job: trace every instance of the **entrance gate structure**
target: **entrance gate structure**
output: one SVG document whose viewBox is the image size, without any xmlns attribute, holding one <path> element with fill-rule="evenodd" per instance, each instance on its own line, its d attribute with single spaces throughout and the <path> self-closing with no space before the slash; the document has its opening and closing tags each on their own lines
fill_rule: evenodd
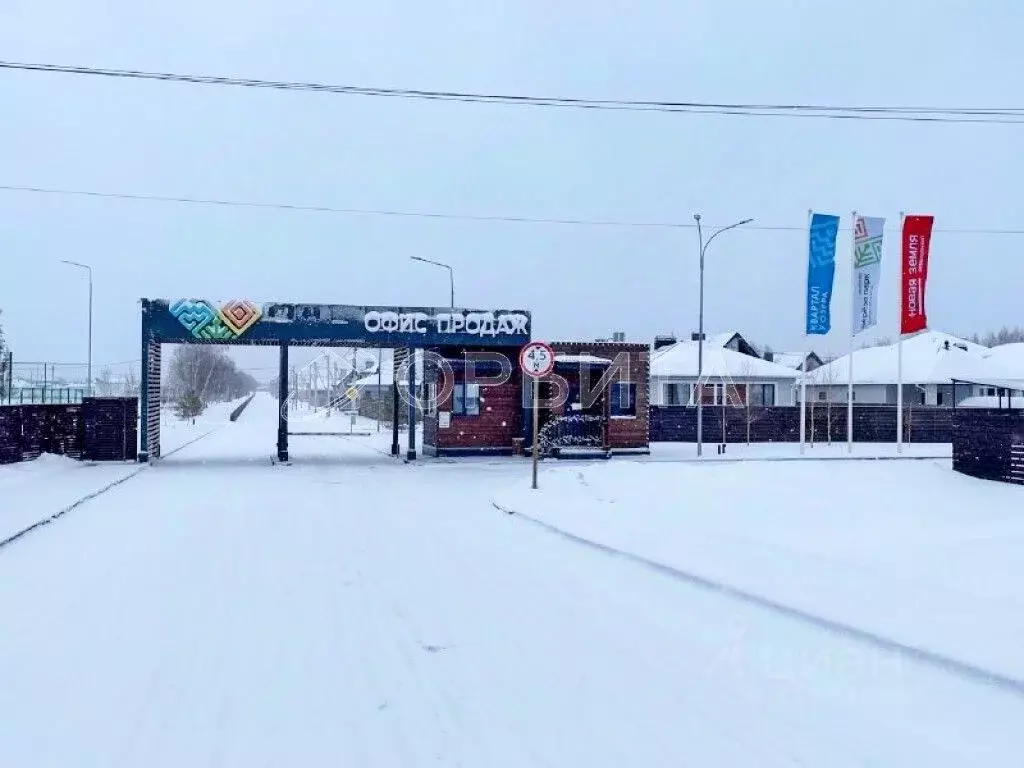
<svg viewBox="0 0 1024 768">
<path fill-rule="evenodd" d="M 161 344 L 182 344 L 267 345 L 279 347 L 277 459 L 288 461 L 287 406 L 289 394 L 288 351 L 290 346 L 323 347 L 362 347 L 407 349 L 411 359 L 415 349 L 495 347 L 520 348 L 531 340 L 531 316 L 528 311 L 290 303 L 261 303 L 238 299 L 220 302 L 197 299 L 142 299 L 141 326 L 142 344 L 140 446 L 138 461 L 143 462 L 160 457 L 160 430 Z M 411 366 L 408 378 L 410 415 L 409 458 L 415 458 L 416 371 Z"/>
</svg>

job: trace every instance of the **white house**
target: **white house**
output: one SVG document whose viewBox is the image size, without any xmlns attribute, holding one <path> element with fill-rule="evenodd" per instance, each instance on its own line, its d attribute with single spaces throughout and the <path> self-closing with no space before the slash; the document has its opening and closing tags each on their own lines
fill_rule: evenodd
<svg viewBox="0 0 1024 768">
<path fill-rule="evenodd" d="M 957 384 L 958 404 L 964 403 L 963 396 L 971 399 L 970 405 L 997 407 L 997 403 L 1005 402 L 1003 395 L 1008 394 L 1011 398 L 1024 398 L 1024 343 L 1011 343 L 987 349 L 982 355 L 960 371 Z"/>
<path fill-rule="evenodd" d="M 925 331 L 903 341 L 902 362 L 903 399 L 906 404 L 953 406 L 953 378 L 969 379 L 989 349 L 951 335 L 936 331 Z M 856 404 L 897 404 L 899 344 L 857 349 L 853 354 L 853 399 Z M 846 402 L 850 375 L 850 354 L 841 357 L 808 373 L 806 381 L 808 402 Z M 971 394 L 966 388 L 957 387 L 957 401 Z M 799 403 L 799 386 L 796 399 Z"/>
<path fill-rule="evenodd" d="M 799 374 L 796 370 L 736 350 L 738 334 L 720 334 L 712 338 L 717 342 L 705 341 L 703 352 L 703 400 L 705 404 L 722 404 L 724 398 L 727 405 L 791 405 L 794 384 Z M 650 403 L 657 405 L 686 405 L 695 403 L 694 396 L 698 379 L 698 341 L 684 341 L 659 348 L 652 353 L 650 365 Z"/>
</svg>

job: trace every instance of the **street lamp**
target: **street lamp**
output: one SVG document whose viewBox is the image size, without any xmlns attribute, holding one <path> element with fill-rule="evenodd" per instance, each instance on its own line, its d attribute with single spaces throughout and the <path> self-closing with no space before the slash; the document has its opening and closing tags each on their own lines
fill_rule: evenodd
<svg viewBox="0 0 1024 768">
<path fill-rule="evenodd" d="M 703 385 L 702 381 L 703 365 L 704 314 L 704 288 L 705 252 L 713 240 L 721 233 L 752 222 L 753 218 L 748 218 L 727 226 L 722 227 L 712 233 L 706 242 L 702 239 L 701 214 L 694 214 L 699 242 L 699 316 L 698 339 L 698 367 L 696 396 L 697 402 L 697 455 L 702 457 L 702 437 Z M 723 390 L 723 403 L 725 394 Z"/>
<path fill-rule="evenodd" d="M 453 269 L 450 265 L 440 262 L 416 256 L 410 256 L 411 260 L 422 262 L 447 269 L 449 271 L 450 281 L 450 298 L 451 308 L 454 309 L 455 305 L 454 278 Z"/>
<path fill-rule="evenodd" d="M 61 263 L 86 270 L 88 274 L 88 309 L 89 313 L 88 328 L 88 366 L 87 370 L 88 384 L 87 383 L 88 394 L 91 398 L 93 391 L 92 362 L 92 335 L 93 313 L 93 292 L 92 271 L 91 266 L 77 262 L 68 260 L 61 260 Z"/>
</svg>

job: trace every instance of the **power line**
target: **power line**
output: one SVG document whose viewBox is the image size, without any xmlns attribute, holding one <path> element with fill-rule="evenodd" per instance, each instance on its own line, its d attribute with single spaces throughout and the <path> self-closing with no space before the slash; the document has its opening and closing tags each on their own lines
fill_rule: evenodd
<svg viewBox="0 0 1024 768">
<path fill-rule="evenodd" d="M 73 75 L 196 84 L 423 100 L 620 111 L 706 114 L 757 117 L 801 117 L 850 120 L 885 120 L 919 122 L 1024 124 L 1024 107 L 975 107 L 849 106 L 845 105 L 733 103 L 654 100 L 601 99 L 515 95 L 491 93 L 340 85 L 314 82 L 270 80 L 71 65 L 0 61 L 0 69 Z"/>
<path fill-rule="evenodd" d="M 399 217 L 472 222 L 597 227 L 663 229 L 694 229 L 696 225 L 692 222 L 609 220 L 596 219 L 535 217 L 492 214 L 485 215 L 391 209 L 352 208 L 321 205 L 264 202 L 228 199 L 174 196 L 1 184 L 0 191 L 46 195 L 83 197 L 112 200 L 168 203 L 281 211 L 323 213 L 341 215 Z M 935 233 L 1001 235 L 1024 235 L 1024 229 L 976 228 L 935 228 Z M 751 223 L 743 226 L 743 230 L 790 232 L 806 232 L 807 226 L 781 225 Z M 896 231 L 891 227 L 886 231 Z M 840 231 L 849 231 L 848 227 Z"/>
</svg>

